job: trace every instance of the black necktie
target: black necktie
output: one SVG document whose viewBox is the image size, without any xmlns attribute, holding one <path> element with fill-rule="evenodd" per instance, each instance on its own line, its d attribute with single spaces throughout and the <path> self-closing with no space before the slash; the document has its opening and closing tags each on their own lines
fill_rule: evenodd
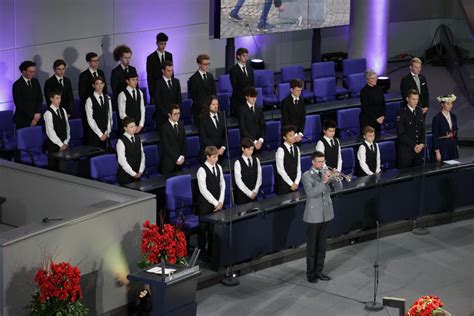
<svg viewBox="0 0 474 316">
<path fill-rule="evenodd" d="M 248 166 L 251 167 L 252 167 L 252 163 L 250 158 L 248 158 Z"/>
<path fill-rule="evenodd" d="M 253 114 L 255 114 L 254 110 L 254 106 L 250 106 L 250 110 L 251 110 Z"/>
<path fill-rule="evenodd" d="M 334 141 L 332 138 L 330 141 L 331 147 L 334 147 L 335 146 Z"/>
<path fill-rule="evenodd" d="M 127 66 L 124 70 L 127 75 L 129 72 L 129 70 Z"/>
<path fill-rule="evenodd" d="M 31 81 L 29 80 L 27 80 L 27 85 L 30 89 L 32 86 Z"/>
<path fill-rule="evenodd" d="M 371 151 L 374 151 L 374 146 L 372 143 L 370 146 Z"/>
<path fill-rule="evenodd" d="M 214 113 L 213 118 L 215 122 L 216 128 L 218 127 L 218 121 L 216 113 L 215 115 Z"/>
<path fill-rule="evenodd" d="M 171 91 L 172 87 L 171 80 L 166 81 L 168 82 L 168 86 Z"/>
<path fill-rule="evenodd" d="M 133 136 L 131 138 L 131 142 L 134 143 L 135 143 L 135 140 Z"/>
<path fill-rule="evenodd" d="M 320 179 L 322 179 L 322 171 L 320 170 L 318 171 L 317 172 L 317 173 Z"/>
<path fill-rule="evenodd" d="M 165 60 L 164 58 L 164 54 L 165 53 L 161 54 L 161 64 L 163 64 Z"/>
<path fill-rule="evenodd" d="M 213 172 L 212 170 L 214 176 L 217 177 L 216 169 L 214 165 L 212 168 Z"/>
<path fill-rule="evenodd" d="M 100 106 L 103 107 L 104 105 L 104 101 L 103 96 L 101 96 L 99 97 L 100 101 Z"/>
<path fill-rule="evenodd" d="M 178 130 L 178 124 L 174 124 L 174 129 L 177 135 L 179 133 Z"/>
<path fill-rule="evenodd" d="M 245 75 L 248 76 L 248 74 L 246 70 L 246 69 L 245 65 L 243 68 L 242 66 L 242 69 Z"/>
<path fill-rule="evenodd" d="M 62 120 L 61 111 L 60 109 L 57 109 L 57 113 L 58 117 Z"/>
<path fill-rule="evenodd" d="M 290 146 L 290 152 L 292 157 L 294 157 L 294 153 L 293 146 Z"/>
<path fill-rule="evenodd" d="M 99 77 L 98 76 L 97 72 L 93 72 L 93 77 L 95 78 Z"/>
<path fill-rule="evenodd" d="M 132 90 L 132 96 L 135 101 L 136 101 L 136 90 Z"/>
<path fill-rule="evenodd" d="M 204 72 L 203 77 L 204 82 L 207 86 L 207 74 L 205 73 Z"/>
<path fill-rule="evenodd" d="M 59 79 L 59 82 L 62 87 L 63 85 L 63 79 Z"/>
</svg>

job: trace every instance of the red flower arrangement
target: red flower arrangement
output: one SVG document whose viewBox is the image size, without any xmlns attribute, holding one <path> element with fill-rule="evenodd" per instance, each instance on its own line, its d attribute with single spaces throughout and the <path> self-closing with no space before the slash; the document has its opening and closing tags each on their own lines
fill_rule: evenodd
<svg viewBox="0 0 474 316">
<path fill-rule="evenodd" d="M 443 309 L 444 304 L 439 297 L 433 296 L 422 296 L 413 303 L 408 312 L 406 316 L 431 316 L 437 312 L 445 311 Z"/>
<path fill-rule="evenodd" d="M 33 301 L 31 305 L 32 315 L 87 315 L 88 310 L 80 301 L 82 298 L 82 292 L 80 286 L 80 271 L 78 267 L 73 266 L 69 263 L 65 262 L 55 263 L 51 260 L 49 264 L 46 268 L 40 268 L 35 275 L 34 281 L 38 287 L 37 291 L 33 296 Z"/>
<path fill-rule="evenodd" d="M 187 250 L 185 234 L 179 229 L 169 224 L 159 225 L 150 223 L 150 221 L 146 220 L 143 225 L 142 234 L 141 249 L 143 260 L 138 265 L 141 269 L 161 262 L 163 259 L 166 263 L 173 264 L 185 264 L 185 258 L 187 254 Z"/>
</svg>

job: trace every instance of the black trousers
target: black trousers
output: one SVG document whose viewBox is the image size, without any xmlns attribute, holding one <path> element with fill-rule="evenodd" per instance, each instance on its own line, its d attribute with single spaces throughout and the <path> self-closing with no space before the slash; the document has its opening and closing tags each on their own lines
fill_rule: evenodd
<svg viewBox="0 0 474 316">
<path fill-rule="evenodd" d="M 405 147 L 401 147 L 399 150 L 398 155 L 398 168 L 400 169 L 409 168 L 421 165 L 423 164 L 424 148 L 420 153 L 416 154 L 412 148 Z"/>
<path fill-rule="evenodd" d="M 199 220 L 198 235 L 198 245 L 199 249 L 205 253 L 206 247 L 206 242 L 207 244 L 207 255 L 212 258 L 213 236 L 213 225 L 207 222 L 202 222 L 204 221 Z"/>
<path fill-rule="evenodd" d="M 309 279 L 314 278 L 318 275 L 322 273 L 323 268 L 326 254 L 327 238 L 327 228 L 328 222 L 324 222 L 322 223 L 307 223 L 307 248 L 306 252 L 307 270 L 307 278 Z"/>
</svg>

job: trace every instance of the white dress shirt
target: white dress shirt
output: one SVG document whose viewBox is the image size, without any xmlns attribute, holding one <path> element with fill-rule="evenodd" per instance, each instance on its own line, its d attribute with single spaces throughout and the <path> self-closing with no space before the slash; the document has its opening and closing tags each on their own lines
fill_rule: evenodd
<svg viewBox="0 0 474 316">
<path fill-rule="evenodd" d="M 277 172 L 282 178 L 284 182 L 291 186 L 293 182 L 288 175 L 284 167 L 284 156 L 285 152 L 284 152 L 283 148 L 279 147 L 276 152 L 276 166 Z M 293 150 L 296 155 L 297 153 L 299 158 L 297 161 L 297 173 L 296 178 L 294 182 L 299 185 L 301 178 L 301 173 L 300 152 L 298 146 L 297 146 L 293 144 Z M 291 153 L 290 148 L 291 145 L 285 142 L 283 144 L 287 149 L 289 153 Z"/>
<path fill-rule="evenodd" d="M 374 174 L 370 169 L 366 162 L 366 149 L 365 147 L 362 143 L 359 147 L 357 154 L 357 158 L 359 162 L 361 168 L 367 175 L 371 175 Z M 366 141 L 364 141 L 366 145 L 370 148 L 371 145 L 374 144 L 377 150 L 376 159 L 376 173 L 379 173 L 381 170 L 380 152 L 379 147 L 377 143 L 370 143 Z"/>
<path fill-rule="evenodd" d="M 93 96 L 88 98 L 86 101 L 85 106 L 87 118 L 88 123 L 93 132 L 100 138 L 103 134 L 93 117 L 92 97 L 95 97 L 98 103 L 100 104 L 100 96 L 102 96 L 104 100 L 104 106 L 108 106 L 108 121 L 107 130 L 105 134 L 108 136 L 110 135 L 113 123 L 112 120 L 112 108 L 110 102 L 110 97 L 104 94 L 100 95 L 94 91 Z"/>
<path fill-rule="evenodd" d="M 244 183 L 242 179 L 241 169 L 241 165 L 239 160 L 236 160 L 234 164 L 234 171 L 235 181 L 238 188 L 246 195 L 247 195 L 250 199 L 253 193 L 254 193 L 258 194 L 259 192 L 260 187 L 262 183 L 262 171 L 259 158 L 256 158 L 257 166 L 257 180 L 254 188 L 248 188 Z M 247 157 L 243 155 L 242 154 L 242 158 L 248 166 L 248 159 L 250 158 L 252 162 L 254 162 L 253 161 L 252 157 Z"/>
<path fill-rule="evenodd" d="M 220 203 L 224 204 L 225 192 L 225 182 L 221 166 L 218 164 L 212 165 L 206 161 L 205 164 L 212 173 L 212 166 L 218 168 L 220 175 L 220 195 L 217 201 L 212 194 L 208 191 L 206 184 L 206 172 L 204 167 L 200 167 L 197 172 L 197 176 L 198 186 L 200 192 L 207 201 L 211 204 L 215 206 L 220 202 Z"/>
<path fill-rule="evenodd" d="M 137 91 L 136 92 L 136 97 L 140 96 L 140 107 L 141 117 L 140 122 L 136 122 L 139 126 L 143 127 L 144 126 L 145 118 L 145 106 L 144 101 L 143 94 L 141 90 L 137 88 L 133 89 L 129 86 L 127 86 L 126 89 L 130 94 L 133 98 L 133 90 Z M 119 117 L 123 120 L 127 115 L 126 114 L 126 97 L 125 92 L 122 91 L 118 96 L 117 101 L 119 113 Z"/>
<path fill-rule="evenodd" d="M 342 170 L 342 163 L 343 163 L 342 159 L 340 142 L 334 137 L 333 139 L 335 144 L 335 146 L 338 142 L 339 144 L 338 156 L 337 171 L 341 172 Z M 316 145 L 316 151 L 321 151 L 319 152 L 325 153 L 325 150 L 324 143 L 320 140 L 319 139 Z M 331 144 L 331 138 L 329 138 L 325 136 L 323 136 L 326 141 L 327 141 L 329 145 Z"/>
<path fill-rule="evenodd" d="M 53 117 L 51 112 L 47 110 L 44 114 L 43 116 L 45 123 L 45 127 L 46 133 L 51 142 L 60 147 L 65 144 L 67 145 L 70 139 L 70 128 L 68 120 L 67 112 L 62 108 L 58 108 L 52 105 L 50 107 L 56 114 L 58 109 L 61 113 L 63 114 L 61 114 L 64 119 L 65 117 L 66 125 L 67 137 L 65 141 L 63 143 L 57 135 L 54 129 Z"/>
<path fill-rule="evenodd" d="M 119 138 L 116 145 L 116 149 L 118 161 L 119 164 L 126 173 L 133 177 L 135 177 L 137 174 L 131 167 L 127 161 L 126 158 L 125 150 L 125 146 L 122 140 Z M 141 161 L 139 171 L 139 173 L 143 173 L 145 169 L 145 156 L 142 143 L 140 144 L 141 150 Z M 133 136 L 125 132 L 124 134 L 131 142 L 131 138 Z"/>
</svg>

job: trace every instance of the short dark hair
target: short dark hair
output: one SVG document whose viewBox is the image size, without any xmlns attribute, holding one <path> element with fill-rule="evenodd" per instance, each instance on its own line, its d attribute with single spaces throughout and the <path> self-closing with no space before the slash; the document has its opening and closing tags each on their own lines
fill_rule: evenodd
<svg viewBox="0 0 474 316">
<path fill-rule="evenodd" d="M 94 84 L 98 81 L 102 81 L 105 85 L 105 81 L 103 77 L 99 76 L 95 77 L 92 79 L 92 84 Z"/>
<path fill-rule="evenodd" d="M 125 74 L 124 78 L 126 79 L 124 80 L 128 80 L 132 78 L 138 78 L 138 74 L 134 72 L 130 73 Z"/>
<path fill-rule="evenodd" d="M 136 122 L 134 118 L 132 117 L 126 116 L 122 121 L 122 126 L 123 128 L 127 127 L 130 123 L 134 123 Z"/>
<path fill-rule="evenodd" d="M 297 87 L 299 88 L 303 88 L 303 81 L 300 79 L 296 79 L 298 78 L 290 80 L 290 88 L 292 89 Z"/>
<path fill-rule="evenodd" d="M 375 129 L 373 127 L 369 126 L 364 126 L 366 127 L 363 127 L 362 131 L 362 135 L 364 135 L 370 133 L 375 133 Z"/>
<path fill-rule="evenodd" d="M 316 151 L 312 153 L 311 156 L 311 160 L 315 160 L 313 159 L 320 157 L 325 157 L 325 154 L 324 153 L 319 151 Z"/>
<path fill-rule="evenodd" d="M 180 106 L 177 104 L 173 104 L 171 105 L 170 106 L 168 112 L 170 114 L 172 114 L 173 110 L 180 110 Z"/>
<path fill-rule="evenodd" d="M 249 52 L 247 48 L 241 47 L 242 48 L 238 48 L 236 52 L 236 56 L 239 56 L 244 54 L 248 54 Z"/>
<path fill-rule="evenodd" d="M 218 150 L 216 146 L 206 146 L 204 150 L 204 153 L 206 157 L 208 157 L 214 155 L 218 155 Z"/>
<path fill-rule="evenodd" d="M 125 45 L 118 45 L 113 51 L 113 56 L 115 61 L 119 61 L 123 54 L 128 53 L 132 53 L 132 52 L 131 48 Z"/>
<path fill-rule="evenodd" d="M 249 86 L 244 89 L 244 96 L 247 97 L 257 97 L 258 94 L 256 88 L 252 86 Z"/>
<path fill-rule="evenodd" d="M 61 96 L 62 95 L 62 91 L 59 89 L 55 89 L 51 90 L 48 94 L 48 98 L 52 98 L 57 95 Z"/>
<path fill-rule="evenodd" d="M 288 133 L 293 132 L 291 131 L 296 132 L 296 127 L 293 125 L 286 125 L 282 127 L 281 131 L 282 133 L 281 132 L 282 137 L 286 137 Z"/>
<path fill-rule="evenodd" d="M 165 33 L 164 33 L 161 32 L 156 35 L 156 42 L 167 42 L 169 38 L 168 37 Z"/>
<path fill-rule="evenodd" d="M 210 59 L 209 55 L 205 54 L 202 54 L 198 55 L 196 59 L 197 63 L 201 64 L 203 60 L 210 60 Z"/>
<path fill-rule="evenodd" d="M 86 54 L 86 61 L 89 62 L 90 62 L 92 58 L 94 58 L 98 56 L 97 53 L 93 52 L 90 52 Z"/>
<path fill-rule="evenodd" d="M 36 63 L 32 61 L 28 60 L 24 61 L 20 64 L 19 69 L 22 72 L 27 70 L 27 68 L 34 66 L 36 66 Z"/>
<path fill-rule="evenodd" d="M 255 147 L 255 145 L 253 141 L 249 138 L 242 138 L 242 139 L 240 143 L 241 148 L 245 148 L 244 149 Z"/>
<path fill-rule="evenodd" d="M 167 67 L 171 66 L 172 68 L 173 64 L 171 61 L 167 60 L 166 60 L 162 63 L 161 67 L 163 71 L 166 67 Z"/>
<path fill-rule="evenodd" d="M 66 62 L 62 59 L 58 59 L 56 60 L 55 60 L 53 64 L 53 68 L 54 70 L 58 67 L 62 65 L 64 65 L 66 68 L 67 66 Z"/>
<path fill-rule="evenodd" d="M 323 124 L 323 130 L 325 131 L 329 129 L 330 128 L 337 128 L 337 124 L 332 120 L 325 120 Z"/>
<path fill-rule="evenodd" d="M 410 89 L 407 91 L 407 95 L 405 96 L 410 97 L 412 95 L 419 95 L 419 94 L 418 90 L 414 89 Z"/>
</svg>

